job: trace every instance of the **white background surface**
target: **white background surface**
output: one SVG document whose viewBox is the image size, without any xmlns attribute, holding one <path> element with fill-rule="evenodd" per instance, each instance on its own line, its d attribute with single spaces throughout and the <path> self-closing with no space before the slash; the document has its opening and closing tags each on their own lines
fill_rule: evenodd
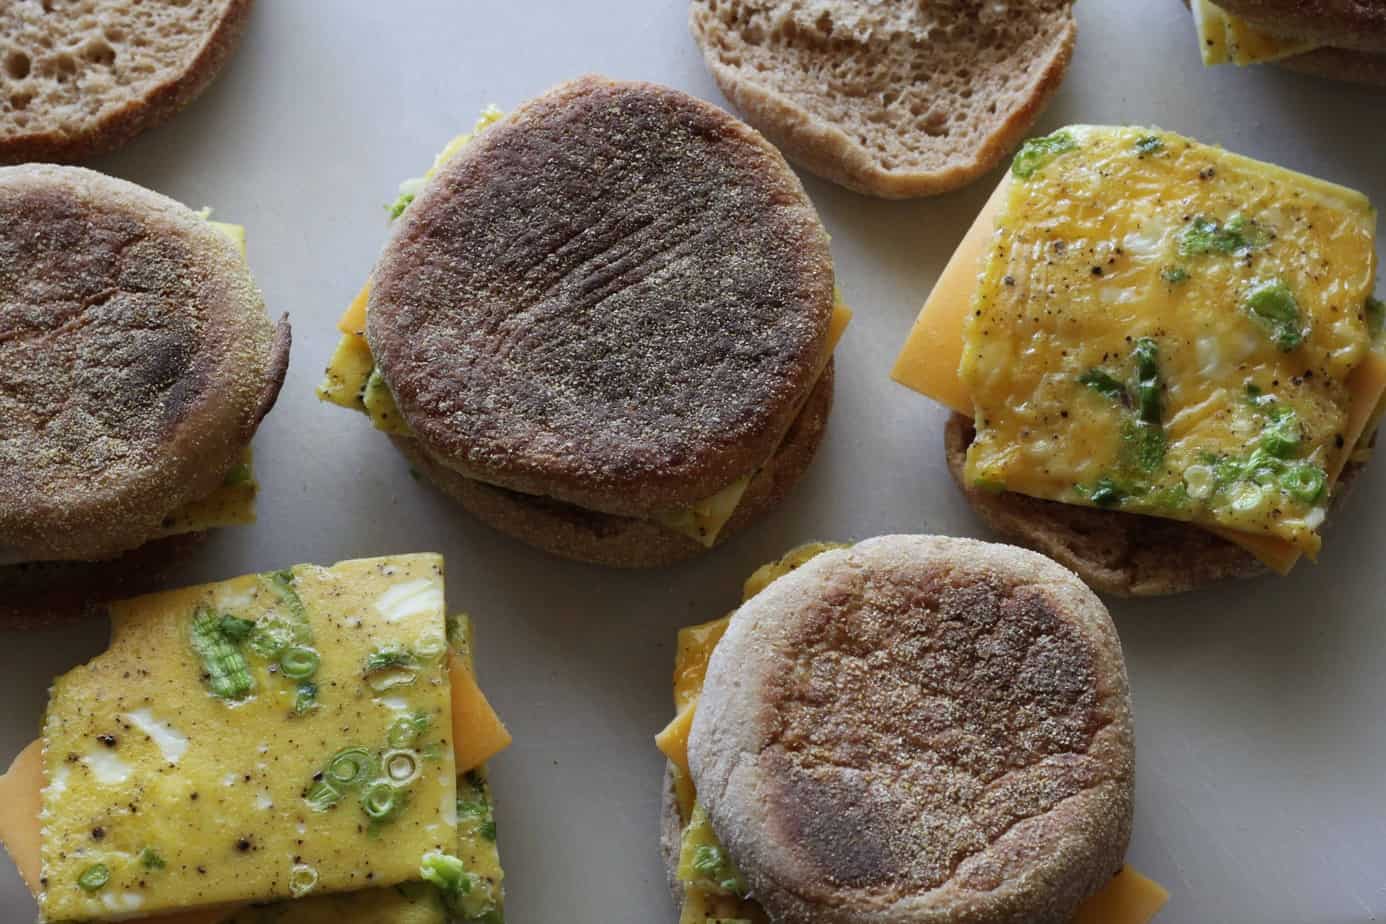
<svg viewBox="0 0 1386 924">
<path fill-rule="evenodd" d="M 748 571 L 803 540 L 926 531 L 986 537 L 942 467 L 940 407 L 890 382 L 886 372 L 920 304 L 995 180 L 941 198 L 902 203 L 874 202 L 805 176 L 806 185 L 832 235 L 840 286 L 858 314 L 838 353 L 837 406 L 818 460 L 785 509 L 703 560 L 657 573 L 621 573 L 549 559 L 477 525 L 409 475 L 406 463 L 361 417 L 317 402 L 312 393 L 335 339 L 334 321 L 368 273 L 385 234 L 384 204 L 489 102 L 505 108 L 584 71 L 663 82 L 724 105 L 688 33 L 682 0 L 455 0 L 451 2 L 262 0 L 239 53 L 218 82 L 182 116 L 94 166 L 249 226 L 249 256 L 273 312 L 290 311 L 296 334 L 289 381 L 255 443 L 262 486 L 259 524 L 217 535 L 176 577 L 183 584 L 298 563 L 428 549 L 447 553 L 449 602 L 477 618 L 481 679 L 517 742 L 492 764 L 511 922 L 523 924 L 674 921 L 655 844 L 662 761 L 650 739 L 671 715 L 669 682 L 675 628 L 727 611 Z M 1261 580 L 1153 602 L 1110 601 L 1128 656 L 1137 723 L 1139 800 L 1130 860 L 1174 893 L 1159 923 L 1240 922 L 1342 924 L 1386 919 L 1386 724 L 1378 720 L 1386 695 L 1383 545 L 1386 475 L 1370 470 L 1330 529 L 1322 561 L 1282 580 Z M 1386 96 L 1264 68 L 1202 70 L 1188 13 L 1174 0 L 1081 0 L 1079 47 L 1066 82 L 1036 130 L 1077 122 L 1152 123 L 1361 189 L 1386 204 Z M 0 758 L 7 759 L 35 734 L 49 679 L 100 650 L 105 627 L 89 625 L 0 635 L 7 706 L 0 715 Z M 9 865 L 0 864 L 0 920 L 32 921 L 33 906 Z"/>
</svg>

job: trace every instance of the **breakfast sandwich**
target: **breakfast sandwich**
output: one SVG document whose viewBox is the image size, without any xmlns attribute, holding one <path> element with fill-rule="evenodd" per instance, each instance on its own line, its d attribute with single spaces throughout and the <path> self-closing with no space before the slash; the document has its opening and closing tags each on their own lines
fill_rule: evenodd
<svg viewBox="0 0 1386 924">
<path fill-rule="evenodd" d="M 586 77 L 561 85 L 504 116 L 488 111 L 472 134 L 453 139 L 424 178 L 406 183 L 394 207 L 393 232 L 367 284 L 340 322 L 342 338 L 319 391 L 320 398 L 367 414 L 424 475 L 481 521 L 552 554 L 611 566 L 656 566 L 699 554 L 744 527 L 782 500 L 807 467 L 821 440 L 833 395 L 833 350 L 851 314 L 837 299 L 827 235 L 798 180 L 775 149 L 750 128 L 709 104 L 659 85 Z"/>
<path fill-rule="evenodd" d="M 1207 66 L 1231 63 L 1239 66 L 1272 61 L 1296 71 L 1337 79 L 1386 87 L 1386 4 L 1370 2 L 1325 3 L 1296 0 L 1185 0 L 1193 14 L 1203 63 Z"/>
<path fill-rule="evenodd" d="M 691 0 L 691 30 L 719 87 L 752 124 L 805 170 L 858 192 L 890 199 L 936 195 L 963 186 L 991 170 L 1019 144 L 1063 81 L 1078 35 L 1072 0 L 1028 0 L 1022 3 L 944 3 L 913 0 Z"/>
<path fill-rule="evenodd" d="M 921 536 L 886 536 L 849 546 L 812 543 L 759 570 L 745 584 L 742 605 L 727 617 L 680 631 L 674 679 L 675 719 L 655 740 L 667 760 L 661 844 L 682 924 L 884 924 L 1146 924 L 1168 898 L 1162 888 L 1124 866 L 1133 810 L 1133 740 L 1126 673 L 1120 643 L 1104 605 L 1072 573 L 1034 552 L 972 540 Z"/>
<path fill-rule="evenodd" d="M 85 160 L 123 145 L 141 132 L 167 120 L 206 89 L 235 51 L 249 18 L 253 0 L 86 0 L 80 4 L 47 0 L 8 0 L 0 5 L 0 163 L 16 164 L 32 161 L 67 162 Z"/>
<path fill-rule="evenodd" d="M 924 306 L 894 367 L 893 378 L 954 410 L 945 437 L 949 466 L 974 509 L 1000 533 L 1055 558 L 1105 593 L 1144 595 L 1183 591 L 1219 578 L 1289 571 L 1301 556 L 1317 557 L 1328 512 L 1368 457 L 1386 386 L 1382 303 L 1374 298 L 1376 212 L 1356 191 L 1154 129 L 1073 126 L 1027 143 L 959 248 Z"/>
<path fill-rule="evenodd" d="M 0 837 L 36 897 L 41 921 L 53 923 L 142 919 L 199 924 L 368 921 L 374 924 L 442 924 L 446 919 L 500 924 L 504 890 L 485 763 L 511 741 L 474 679 L 469 620 L 445 618 L 442 558 L 422 553 L 294 568 L 110 603 L 112 634 L 109 650 L 54 681 L 39 740 L 23 751 L 0 782 Z"/>
<path fill-rule="evenodd" d="M 256 486 L 248 443 L 282 387 L 290 346 L 288 320 L 272 323 L 246 261 L 244 229 L 214 222 L 174 201 L 130 183 L 76 167 L 26 165 L 0 168 L 0 623 L 40 619 L 77 612 L 89 602 L 144 590 L 166 561 L 209 528 L 253 522 Z"/>
</svg>

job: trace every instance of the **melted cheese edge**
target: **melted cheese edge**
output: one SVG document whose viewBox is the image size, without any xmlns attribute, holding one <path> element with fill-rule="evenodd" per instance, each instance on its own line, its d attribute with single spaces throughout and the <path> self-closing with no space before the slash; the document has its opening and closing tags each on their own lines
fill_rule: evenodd
<svg viewBox="0 0 1386 924">
<path fill-rule="evenodd" d="M 1241 17 L 1227 12 L 1209 0 L 1189 0 L 1195 23 L 1201 57 L 1205 67 L 1231 63 L 1240 66 L 1278 60 L 1322 47 L 1318 42 L 1274 34 L 1253 25 Z"/>
<path fill-rule="evenodd" d="M 963 353 L 963 329 L 977 286 L 979 274 L 989 251 L 998 212 L 1006 199 L 1011 175 L 1007 171 L 962 240 L 916 318 L 890 374 L 895 381 L 971 418 L 975 409 L 967 386 L 958 375 Z M 1367 359 L 1352 372 L 1346 383 L 1354 396 L 1344 429 L 1345 447 L 1363 446 L 1386 393 L 1386 358 L 1374 348 L 1367 353 Z M 1280 575 L 1288 574 L 1300 558 L 1300 549 L 1282 539 L 1213 527 L 1211 531 L 1243 548 Z M 1337 453 L 1327 471 L 1330 493 L 1352 452 Z"/>
<path fill-rule="evenodd" d="M 705 679 L 710 657 L 730 625 L 731 613 L 719 619 L 679 630 L 672 690 L 677 716 L 656 737 L 656 745 L 675 768 L 674 775 L 681 819 L 687 825 L 697 800 L 687 761 L 688 734 Z M 1167 889 L 1125 865 L 1109 883 L 1080 906 L 1071 924 L 1147 924 L 1170 899 Z M 709 917 L 717 915 L 721 924 L 754 919 L 760 910 L 753 902 L 707 891 L 685 882 L 685 899 L 679 924 L 705 924 Z M 763 565 L 744 583 L 743 604 L 771 583 L 822 552 L 844 546 L 834 543 L 811 543 L 792 550 L 783 559 Z M 729 914 L 747 914 L 752 917 L 721 920 Z"/>
</svg>

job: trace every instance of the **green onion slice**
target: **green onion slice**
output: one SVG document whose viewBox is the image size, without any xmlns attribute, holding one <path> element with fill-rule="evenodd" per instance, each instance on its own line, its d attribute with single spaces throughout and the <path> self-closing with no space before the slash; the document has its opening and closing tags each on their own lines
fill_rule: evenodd
<svg viewBox="0 0 1386 924">
<path fill-rule="evenodd" d="M 366 815 L 374 821 L 384 821 L 394 816 L 403 805 L 403 794 L 391 783 L 384 781 L 377 781 L 369 786 L 363 793 L 361 799 L 361 806 Z"/>
<path fill-rule="evenodd" d="M 298 645 L 290 647 L 284 651 L 280 658 L 280 667 L 285 676 L 295 680 L 306 680 L 315 674 L 320 664 L 320 657 L 314 649 L 307 646 Z"/>
<path fill-rule="evenodd" d="M 376 764 L 372 754 L 363 747 L 351 747 L 338 752 L 329 761 L 325 770 L 325 778 L 343 789 L 355 787 L 363 784 L 375 774 Z"/>
<path fill-rule="evenodd" d="M 382 763 L 386 775 L 394 785 L 406 785 L 411 782 L 417 777 L 419 770 L 419 759 L 417 754 L 410 750 L 403 749 L 386 752 L 383 756 Z"/>
<path fill-rule="evenodd" d="M 290 894 L 296 898 L 302 897 L 312 891 L 317 884 L 319 876 L 317 871 L 314 867 L 304 864 L 297 864 L 292 867 L 289 880 Z"/>
<path fill-rule="evenodd" d="M 77 881 L 80 888 L 87 892 L 97 892 L 106 886 L 110 878 L 109 868 L 104 864 L 98 863 L 89 867 L 80 874 Z"/>
</svg>

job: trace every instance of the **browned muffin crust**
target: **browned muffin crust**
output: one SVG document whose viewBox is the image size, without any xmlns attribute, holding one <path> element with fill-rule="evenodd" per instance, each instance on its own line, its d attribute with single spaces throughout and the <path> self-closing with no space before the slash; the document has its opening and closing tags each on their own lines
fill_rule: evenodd
<svg viewBox="0 0 1386 924">
<path fill-rule="evenodd" d="M 1119 640 L 1104 606 L 1070 571 L 1030 551 L 971 540 L 920 536 L 887 536 L 820 555 L 741 606 L 712 656 L 689 741 L 690 768 L 699 796 L 720 839 L 772 920 L 786 924 L 1061 924 L 1122 865 L 1132 822 L 1133 748 L 1126 675 Z"/>
<path fill-rule="evenodd" d="M 101 10 L 34 14 L 39 3 L 15 1 L 0 5 L 7 72 L 4 97 L 0 99 L 0 163 L 81 161 L 120 147 L 142 132 L 169 119 L 208 88 L 238 45 L 252 10 L 252 0 L 193 0 L 179 4 L 177 25 L 170 24 L 171 10 L 142 10 L 127 0 L 101 0 Z M 162 13 L 158 36 L 140 35 Z M 71 98 L 77 85 L 86 87 L 85 98 Z M 131 75 L 134 67 L 148 68 L 148 75 Z M 80 50 L 56 38 L 83 42 Z M 52 23 L 59 15 L 68 19 L 58 27 Z M 81 72 L 88 69 L 101 72 L 93 77 Z M 169 44 L 184 44 L 175 51 Z"/>
<path fill-rule="evenodd" d="M 950 472 L 967 499 L 983 520 L 1003 537 L 1039 551 L 1078 573 L 1089 585 L 1102 592 L 1122 596 L 1146 596 L 1179 593 L 1222 579 L 1251 577 L 1267 573 L 1265 567 L 1246 550 L 1198 526 L 1174 520 L 1049 501 L 1010 492 L 994 493 L 967 485 L 963 475 L 967 449 L 976 435 L 972 420 L 954 413 L 945 426 L 945 449 Z"/>
<path fill-rule="evenodd" d="M 235 245 L 188 208 L 139 186 L 79 168 L 29 165 L 0 169 L 0 550 L 22 559 L 103 560 L 140 545 L 155 534 L 166 515 L 214 490 L 233 466 L 282 385 L 289 345 L 287 320 L 275 327 Z"/>
<path fill-rule="evenodd" d="M 556 556 L 614 567 L 660 567 L 708 552 L 704 545 L 652 521 L 591 511 L 549 498 L 510 491 L 464 477 L 428 456 L 413 439 L 393 438 L 398 449 L 442 491 L 460 503 L 469 513 L 501 532 Z M 756 473 L 736 510 L 717 537 L 717 546 L 779 505 L 806 471 L 822 440 L 833 397 L 834 365 L 830 361 L 804 408 L 769 462 Z"/>
<path fill-rule="evenodd" d="M 88 614 L 108 602 L 157 590 L 171 567 L 204 540 L 205 533 L 189 533 L 156 540 L 115 558 L 98 562 L 55 561 L 0 566 L 0 625 L 9 628 L 33 628 L 71 620 Z"/>
<path fill-rule="evenodd" d="M 432 456 L 466 476 L 608 513 L 637 516 L 704 498 L 764 461 L 811 389 L 825 348 L 833 301 L 833 275 L 827 237 L 800 183 L 776 150 L 752 129 L 711 105 L 662 86 L 583 77 L 534 99 L 477 138 L 439 172 L 398 222 L 373 275 L 366 337 L 406 422 Z"/>
<path fill-rule="evenodd" d="M 1386 5 L 1378 0 L 1217 0 L 1217 4 L 1228 12 L 1243 17 L 1253 25 L 1275 34 L 1310 40 L 1338 48 L 1380 52 L 1386 52 Z"/>
</svg>

